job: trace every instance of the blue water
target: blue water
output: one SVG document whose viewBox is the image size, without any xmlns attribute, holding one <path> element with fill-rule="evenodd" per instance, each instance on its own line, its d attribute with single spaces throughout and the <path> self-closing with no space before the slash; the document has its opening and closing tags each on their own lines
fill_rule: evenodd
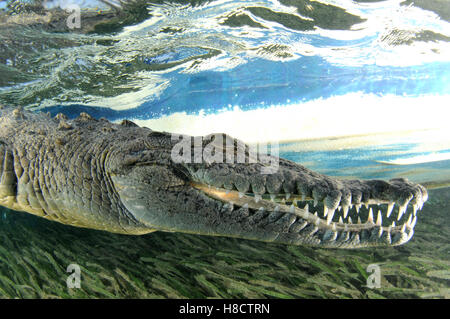
<svg viewBox="0 0 450 319">
<path fill-rule="evenodd" d="M 186 111 L 194 114 L 202 110 L 209 112 L 214 112 L 228 105 L 239 105 L 242 110 L 247 110 L 266 107 L 275 104 L 287 104 L 347 94 L 353 92 L 371 93 L 382 96 L 388 94 L 414 96 L 429 94 L 440 94 L 450 92 L 450 63 L 440 63 L 436 62 L 413 67 L 373 66 L 352 67 L 348 66 L 339 66 L 328 63 L 321 57 L 303 57 L 293 61 L 283 62 L 269 61 L 258 59 L 237 67 L 231 70 L 219 72 L 211 71 L 205 71 L 198 74 L 186 74 L 176 71 L 165 74 L 172 85 L 155 101 L 141 103 L 137 110 L 129 110 L 121 111 L 118 116 L 144 119 L 156 117 L 182 111 Z"/>
<path fill-rule="evenodd" d="M 450 150 L 450 140 L 445 119 L 450 93 L 450 25 L 438 2 L 426 6 L 380 1 L 365 2 L 341 1 L 284 1 L 198 1 L 193 5 L 175 1 L 162 5 L 149 2 L 139 10 L 148 14 L 127 26 L 116 26 L 111 22 L 111 32 L 91 33 L 93 22 L 81 19 L 83 30 L 54 29 L 28 22 L 14 27 L 7 23 L 1 24 L 0 67 L 3 77 L 0 81 L 0 103 L 20 105 L 54 115 L 61 112 L 72 118 L 82 112 L 116 121 L 128 118 L 155 129 L 196 135 L 222 131 L 248 142 L 263 142 L 274 139 L 281 143 L 280 155 L 331 175 L 385 178 L 403 175 L 422 181 L 436 179 L 436 172 L 441 172 L 440 179 L 449 179 L 447 158 L 440 162 L 433 161 L 432 155 L 445 154 Z M 344 139 L 349 135 L 375 135 L 388 132 L 392 136 L 380 141 L 342 147 L 325 140 L 320 148 L 295 149 L 296 141 L 315 140 L 333 138 Z M 430 130 L 434 130 L 436 138 L 396 139 L 396 132 Z M 381 163 L 419 156 L 431 156 L 429 161 L 395 166 Z M 97 0 L 72 2 L 87 10 L 107 11 L 108 7 Z M 47 4 L 47 9 L 58 7 L 66 8 L 67 2 L 52 1 Z M 240 123 L 246 112 L 257 111 L 246 123 Z M 14 10 L 2 3 L 3 14 L 11 14 Z M 282 151 L 288 140 L 290 144 L 289 151 Z M 213 116 L 226 114 L 226 120 Z"/>
<path fill-rule="evenodd" d="M 411 144 L 396 145 L 385 145 L 375 148 L 370 146 L 343 150 L 337 150 L 309 151 L 305 152 L 297 151 L 280 151 L 280 156 L 293 161 L 303 163 L 310 168 L 323 173 L 330 175 L 345 177 L 356 177 L 368 179 L 381 179 L 392 178 L 403 176 L 420 182 L 441 181 L 447 181 L 448 177 L 448 170 L 450 166 L 450 160 L 433 161 L 406 165 L 391 165 L 379 162 L 409 158 L 417 156 L 425 156 L 431 154 L 428 152 L 418 152 L 410 151 L 414 148 Z M 445 154 L 449 151 L 441 151 L 436 154 Z"/>
</svg>

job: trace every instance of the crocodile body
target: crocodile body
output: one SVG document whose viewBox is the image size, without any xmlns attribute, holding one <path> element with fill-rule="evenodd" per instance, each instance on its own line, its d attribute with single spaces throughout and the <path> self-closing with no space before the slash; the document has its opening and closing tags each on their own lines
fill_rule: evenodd
<svg viewBox="0 0 450 319">
<path fill-rule="evenodd" d="M 18 211 L 23 211 L 54 221 L 70 225 L 126 234 L 143 234 L 158 230 L 244 238 L 256 240 L 327 247 L 356 248 L 370 246 L 389 246 L 403 244 L 412 237 L 418 213 L 428 196 L 426 189 L 405 179 L 381 180 L 340 180 L 314 172 L 296 163 L 276 157 L 269 158 L 278 162 L 277 170 L 271 173 L 260 173 L 268 163 L 253 158 L 246 144 L 221 134 L 203 138 L 200 146 L 233 155 L 231 160 L 212 162 L 195 160 L 182 162 L 174 160 L 174 151 L 180 144 L 170 133 L 156 132 L 127 121 L 117 124 L 101 119 L 97 120 L 84 113 L 72 121 L 60 113 L 53 118 L 46 114 L 24 111 L 20 109 L 2 108 L 0 114 L 0 205 Z"/>
</svg>

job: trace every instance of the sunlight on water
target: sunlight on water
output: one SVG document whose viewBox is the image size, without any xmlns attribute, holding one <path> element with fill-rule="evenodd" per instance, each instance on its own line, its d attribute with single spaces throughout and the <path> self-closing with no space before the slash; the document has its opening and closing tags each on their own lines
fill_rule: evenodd
<svg viewBox="0 0 450 319">
<path fill-rule="evenodd" d="M 368 134 L 401 132 L 406 131 L 412 132 L 429 129 L 437 129 L 434 136 L 426 138 L 435 142 L 441 141 L 441 147 L 450 148 L 450 135 L 442 133 L 448 132 L 448 102 L 449 96 L 425 96 L 414 98 L 402 97 L 391 95 L 381 97 L 369 94 L 350 93 L 343 96 L 337 96 L 326 99 L 319 99 L 297 104 L 270 106 L 258 109 L 245 111 L 236 106 L 217 113 L 192 115 L 185 112 L 172 114 L 158 119 L 140 120 L 134 120 L 140 125 L 146 126 L 158 131 L 165 131 L 191 135 L 206 135 L 212 132 L 224 132 L 249 143 L 273 141 L 289 141 Z M 379 139 L 386 138 L 382 134 Z M 332 150 L 334 145 L 329 145 Z"/>
<path fill-rule="evenodd" d="M 442 153 L 435 153 L 424 155 L 416 156 L 405 159 L 400 158 L 382 162 L 383 163 L 397 165 L 406 165 L 417 164 L 433 162 L 437 161 L 450 160 L 450 154 L 449 152 L 446 152 Z"/>
</svg>

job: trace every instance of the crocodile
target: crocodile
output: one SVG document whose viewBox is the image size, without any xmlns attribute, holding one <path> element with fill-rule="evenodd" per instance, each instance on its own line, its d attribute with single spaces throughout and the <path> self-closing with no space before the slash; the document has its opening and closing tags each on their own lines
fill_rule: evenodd
<svg viewBox="0 0 450 319">
<path fill-rule="evenodd" d="M 351 248 L 401 245 L 411 240 L 418 215 L 428 197 L 426 188 L 403 178 L 395 178 L 388 181 L 336 178 L 315 172 L 297 163 L 268 154 L 261 156 L 250 146 L 225 134 L 211 134 L 200 138 L 154 131 L 127 120 L 115 124 L 103 118 L 96 119 L 85 113 L 71 119 L 61 113 L 52 118 L 49 113 L 2 107 L 0 111 L 0 205 L 13 210 L 25 212 L 65 224 L 123 234 L 138 235 L 156 231 L 179 232 L 203 235 L 222 236 L 288 244 L 335 248 Z M 212 159 L 204 154 L 214 155 Z"/>
</svg>

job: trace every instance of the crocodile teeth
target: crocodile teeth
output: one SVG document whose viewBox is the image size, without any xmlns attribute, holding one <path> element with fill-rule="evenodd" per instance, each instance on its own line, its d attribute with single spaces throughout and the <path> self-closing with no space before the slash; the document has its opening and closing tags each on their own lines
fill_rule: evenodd
<svg viewBox="0 0 450 319">
<path fill-rule="evenodd" d="M 333 231 L 333 237 L 330 239 L 333 241 L 335 241 L 337 237 L 338 234 L 337 231 Z"/>
<path fill-rule="evenodd" d="M 403 204 L 406 208 L 412 199 L 413 197 L 411 194 L 411 197 Z"/>
<path fill-rule="evenodd" d="M 286 193 L 285 196 L 286 200 L 288 200 L 290 198 L 291 194 L 290 193 Z"/>
<path fill-rule="evenodd" d="M 392 228 L 396 227 L 396 224 L 394 220 L 391 225 Z"/>
<path fill-rule="evenodd" d="M 365 203 L 364 206 L 365 204 L 366 209 L 369 209 L 369 203 Z"/>
<path fill-rule="evenodd" d="M 324 206 L 324 210 L 323 213 L 324 217 L 327 217 L 329 209 L 328 208 L 325 204 Z"/>
<path fill-rule="evenodd" d="M 410 227 L 412 220 L 412 214 L 410 214 L 406 223 L 408 227 L 409 225 Z"/>
<path fill-rule="evenodd" d="M 382 224 L 382 217 L 381 212 L 379 209 L 378 211 L 376 225 L 381 226 Z"/>
<path fill-rule="evenodd" d="M 342 224 L 343 224 L 343 220 L 341 215 L 339 218 L 339 223 Z"/>
<path fill-rule="evenodd" d="M 406 229 L 406 225 L 407 227 L 406 223 L 402 225 L 401 232 L 404 233 Z"/>
<path fill-rule="evenodd" d="M 239 198 L 242 198 L 244 195 L 244 193 L 240 192 L 238 194 Z"/>
<path fill-rule="evenodd" d="M 254 199 L 255 203 L 258 203 L 262 198 L 262 196 L 261 195 L 255 194 Z"/>
<path fill-rule="evenodd" d="M 373 211 L 371 207 L 369 210 L 368 220 L 367 218 L 367 223 L 373 223 Z"/>
<path fill-rule="evenodd" d="M 309 206 L 307 203 L 304 208 L 305 211 L 309 212 Z"/>
<path fill-rule="evenodd" d="M 390 231 L 388 231 L 386 238 L 387 241 L 390 245 L 392 242 Z"/>
<path fill-rule="evenodd" d="M 316 199 L 314 199 L 314 203 L 313 206 L 316 207 L 318 203 L 318 200 Z"/>
<path fill-rule="evenodd" d="M 348 218 L 349 223 L 352 224 L 353 224 L 353 222 L 350 216 Z"/>
<path fill-rule="evenodd" d="M 362 223 L 360 217 L 361 216 L 358 216 L 357 223 L 360 224 Z"/>
<path fill-rule="evenodd" d="M 332 221 L 335 211 L 336 210 L 332 209 L 330 210 L 329 210 L 327 218 L 327 224 L 330 224 L 331 220 Z"/>
<path fill-rule="evenodd" d="M 292 204 L 290 207 L 290 213 L 294 213 L 295 211 L 295 206 Z"/>
<path fill-rule="evenodd" d="M 399 221 L 403 215 L 406 210 L 406 205 L 401 205 L 403 206 L 399 206 L 399 211 L 397 219 Z"/>
<path fill-rule="evenodd" d="M 393 210 L 395 203 L 389 203 L 387 209 L 387 215 L 386 213 L 387 218 L 389 218 Z"/>
<path fill-rule="evenodd" d="M 361 204 L 357 204 L 355 205 L 357 213 L 359 213 L 360 212 Z"/>
<path fill-rule="evenodd" d="M 270 199 L 273 203 L 275 201 L 276 195 L 274 194 L 270 194 Z"/>
<path fill-rule="evenodd" d="M 343 217 L 346 218 L 348 214 L 349 208 L 349 206 L 344 206 L 343 209 Z"/>
</svg>

